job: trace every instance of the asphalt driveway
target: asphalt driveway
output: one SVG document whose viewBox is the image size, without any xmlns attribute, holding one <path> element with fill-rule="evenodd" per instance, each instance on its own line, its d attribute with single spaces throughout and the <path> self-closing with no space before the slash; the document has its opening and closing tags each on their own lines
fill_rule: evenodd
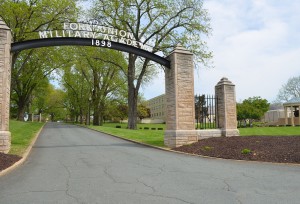
<svg viewBox="0 0 300 204">
<path fill-rule="evenodd" d="M 53 123 L 48 123 L 44 128 L 33 149 L 27 161 L 20 167 L 7 175 L 0 177 L 0 203 L 89 203 L 126 203 L 130 204 L 139 203 L 215 203 L 256 203 L 300 203 L 300 165 L 282 165 L 267 163 L 236 161 L 196 157 L 154 149 L 129 142 L 87 129 L 76 126 Z"/>
</svg>

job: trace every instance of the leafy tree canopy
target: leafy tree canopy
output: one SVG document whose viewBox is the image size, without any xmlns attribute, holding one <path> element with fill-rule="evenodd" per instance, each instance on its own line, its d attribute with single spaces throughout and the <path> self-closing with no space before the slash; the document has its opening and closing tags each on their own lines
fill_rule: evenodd
<svg viewBox="0 0 300 204">
<path fill-rule="evenodd" d="M 163 0 L 144 0 L 140 1 L 132 0 L 95 0 L 91 16 L 111 26 L 120 30 L 125 30 L 134 34 L 134 40 L 153 47 L 152 53 L 162 53 L 166 56 L 173 50 L 176 45 L 181 44 L 195 54 L 195 59 L 203 64 L 207 65 L 207 61 L 212 57 L 212 53 L 208 51 L 205 43 L 202 39 L 202 35 L 208 35 L 210 32 L 209 18 L 207 12 L 203 7 L 203 0 L 179 0 L 175 1 Z M 138 105 L 137 100 L 139 94 L 139 90 L 149 72 L 149 60 L 144 58 L 141 62 L 136 55 L 128 54 L 128 68 L 125 73 L 127 77 L 128 89 L 128 129 L 136 129 L 136 119 L 138 115 L 137 107 Z"/>
<path fill-rule="evenodd" d="M 50 28 L 60 28 L 64 21 L 76 19 L 78 10 L 76 4 L 77 0 L 0 0 L 0 16 L 11 29 L 13 42 L 19 42 L 32 39 L 36 39 L 38 36 L 37 31 L 42 30 L 46 30 Z M 16 117 L 20 120 L 24 119 L 22 118 L 32 97 L 33 92 L 40 87 L 42 82 L 46 80 L 51 72 L 55 69 L 61 67 L 64 63 L 61 58 L 57 53 L 57 48 L 41 48 L 12 53 L 12 86 L 12 98 L 16 103 L 18 112 Z"/>
<path fill-rule="evenodd" d="M 264 113 L 268 111 L 270 105 L 266 99 L 262 99 L 261 97 L 250 97 L 247 99 L 243 100 L 243 102 L 237 104 L 237 118 L 239 121 L 244 120 L 250 120 L 250 124 L 252 120 L 259 120 L 264 114 Z"/>
</svg>

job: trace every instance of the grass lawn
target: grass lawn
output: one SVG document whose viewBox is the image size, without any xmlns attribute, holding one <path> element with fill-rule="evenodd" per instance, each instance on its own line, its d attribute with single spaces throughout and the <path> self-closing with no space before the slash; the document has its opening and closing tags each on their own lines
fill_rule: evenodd
<svg viewBox="0 0 300 204">
<path fill-rule="evenodd" d="M 104 132 L 110 134 L 125 138 L 160 147 L 164 147 L 164 136 L 165 124 L 138 124 L 138 130 L 130 130 L 126 129 L 127 125 L 126 123 L 122 124 L 116 123 L 106 123 L 102 126 L 88 126 L 90 128 Z M 251 128 L 240 128 L 240 135 L 243 136 L 283 136 L 296 135 L 300 136 L 300 127 L 255 127 Z M 157 128 L 163 128 L 163 130 L 157 130 Z M 121 128 L 116 128 L 116 126 L 121 126 Z M 156 128 L 156 130 L 151 130 L 151 128 Z M 150 129 L 143 129 L 147 127 Z"/>
<path fill-rule="evenodd" d="M 9 154 L 15 154 L 21 156 L 23 155 L 29 145 L 36 134 L 41 128 L 44 124 L 45 123 L 31 122 L 25 122 L 10 120 L 10 131 L 12 136 L 11 141 L 11 150 L 10 148 Z"/>
<path fill-rule="evenodd" d="M 161 147 L 164 147 L 164 130 L 157 130 L 157 128 L 162 128 L 166 129 L 164 124 L 138 124 L 138 129 L 136 130 L 130 130 L 125 128 L 127 128 L 127 124 L 110 123 L 107 123 L 102 126 L 89 126 L 89 129 L 90 128 L 114 135 L 124 138 L 129 139 L 148 144 Z M 116 125 L 121 125 L 122 128 L 116 128 Z M 151 128 L 156 128 L 156 130 L 151 130 Z M 147 128 L 148 127 L 150 129 L 144 129 L 145 127 Z"/>
<path fill-rule="evenodd" d="M 240 134 L 242 136 L 300 136 L 300 127 L 255 127 L 251 128 L 239 128 Z"/>
</svg>

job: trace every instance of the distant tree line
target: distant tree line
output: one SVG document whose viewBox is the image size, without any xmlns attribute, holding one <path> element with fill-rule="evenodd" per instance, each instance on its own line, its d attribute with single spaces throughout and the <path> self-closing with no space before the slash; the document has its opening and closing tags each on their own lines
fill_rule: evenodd
<svg viewBox="0 0 300 204">
<path fill-rule="evenodd" d="M 14 53 L 12 57 L 11 116 L 19 120 L 23 120 L 25 113 L 42 114 L 52 120 L 72 120 L 82 123 L 92 114 L 94 119 L 92 124 L 101 125 L 107 118 L 128 118 L 128 128 L 136 129 L 137 118 L 145 118 L 150 113 L 144 106 L 139 103 L 140 87 L 144 84 L 148 83 L 161 67 L 136 55 L 110 50 L 94 48 L 55 47 L 34 49 Z M 153 47 L 152 53 L 162 53 L 167 57 L 179 42 L 195 54 L 195 62 L 201 63 L 207 66 L 213 54 L 208 51 L 202 36 L 210 33 L 210 29 L 208 13 L 203 7 L 203 0 L 179 0 L 171 4 L 167 1 L 161 0 L 152 1 L 148 0 L 143 1 L 123 0 L 94 0 L 89 11 L 83 12 L 78 5 L 79 0 L 45 0 L 41 1 L 33 0 L 6 0 L 0 2 L 0 16 L 11 29 L 13 42 L 20 42 L 36 38 L 37 32 L 42 30 L 63 29 L 63 22 L 75 22 L 81 19 L 97 19 L 106 24 L 117 29 L 132 32 L 135 40 Z M 59 82 L 54 86 L 50 85 L 54 78 Z M 124 110 L 128 111 L 124 115 Z"/>
</svg>

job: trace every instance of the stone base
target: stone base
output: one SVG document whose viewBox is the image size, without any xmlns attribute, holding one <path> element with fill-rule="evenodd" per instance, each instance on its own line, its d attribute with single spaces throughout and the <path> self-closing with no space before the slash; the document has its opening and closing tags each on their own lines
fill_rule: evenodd
<svg viewBox="0 0 300 204">
<path fill-rule="evenodd" d="M 222 130 L 220 129 L 207 129 L 203 130 L 195 130 L 197 131 L 198 139 L 198 140 L 214 137 L 221 137 L 222 135 Z"/>
<path fill-rule="evenodd" d="M 193 143 L 198 141 L 197 131 L 195 130 L 166 130 L 165 133 L 164 140 L 164 144 L 168 147 L 172 148 L 177 147 L 184 145 Z"/>
<path fill-rule="evenodd" d="M 240 136 L 239 131 L 238 129 L 222 129 L 222 136 L 229 137 L 236 136 Z"/>
<path fill-rule="evenodd" d="M 4 153 L 8 153 L 10 149 L 11 143 L 11 133 L 8 131 L 0 131 L 0 152 Z"/>
</svg>

